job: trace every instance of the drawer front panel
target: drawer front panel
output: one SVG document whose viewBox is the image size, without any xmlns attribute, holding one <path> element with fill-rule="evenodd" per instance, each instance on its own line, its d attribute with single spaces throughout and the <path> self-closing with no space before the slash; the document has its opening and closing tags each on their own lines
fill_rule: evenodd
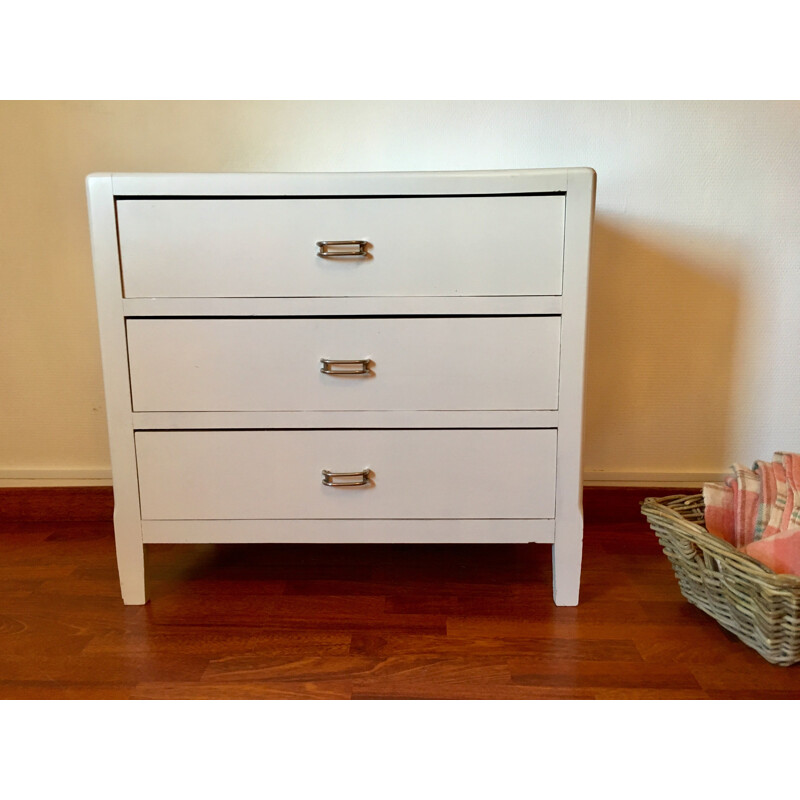
<svg viewBox="0 0 800 800">
<path fill-rule="evenodd" d="M 480 429 L 474 430 L 208 431 L 147 431 L 135 433 L 142 519 L 455 519 L 550 518 L 554 517 L 556 431 Z M 323 469 L 335 473 L 357 473 L 368 469 L 365 486 L 323 486 Z M 329 480 L 360 480 L 356 477 Z"/>
<path fill-rule="evenodd" d="M 125 297 L 276 297 L 560 295 L 562 282 L 565 200 L 563 195 L 498 195 L 478 197 L 455 196 L 443 197 L 296 199 L 124 199 L 117 201 L 118 232 Z M 316 241 L 365 240 L 366 257 L 320 258 Z"/>
<path fill-rule="evenodd" d="M 127 325 L 133 407 L 134 411 L 248 411 L 473 410 L 557 409 L 560 317 L 500 317 L 490 318 L 251 319 L 129 319 Z M 365 375 L 322 374 L 321 359 L 368 360 L 367 365 L 329 365 L 332 371 L 367 369 Z"/>
</svg>

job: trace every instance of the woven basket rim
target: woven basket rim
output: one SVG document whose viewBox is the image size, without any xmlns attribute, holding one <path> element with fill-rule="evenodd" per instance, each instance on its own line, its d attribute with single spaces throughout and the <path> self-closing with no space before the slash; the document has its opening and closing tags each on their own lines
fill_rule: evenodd
<svg viewBox="0 0 800 800">
<path fill-rule="evenodd" d="M 719 557 L 738 562 L 738 566 L 750 572 L 762 582 L 766 581 L 783 590 L 789 589 L 800 590 L 800 576 L 776 572 L 758 560 L 742 552 L 726 541 L 712 534 L 703 526 L 686 518 L 672 504 L 703 506 L 703 494 L 679 495 L 660 497 L 647 497 L 641 502 L 642 513 L 656 513 L 670 518 L 680 526 L 679 530 L 680 534 L 694 540 L 696 544 L 707 550 L 712 551 Z"/>
</svg>

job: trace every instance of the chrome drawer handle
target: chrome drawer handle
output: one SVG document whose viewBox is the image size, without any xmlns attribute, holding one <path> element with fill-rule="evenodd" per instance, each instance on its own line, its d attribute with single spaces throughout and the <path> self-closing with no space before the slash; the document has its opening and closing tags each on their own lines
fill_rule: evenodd
<svg viewBox="0 0 800 800">
<path fill-rule="evenodd" d="M 365 240 L 343 240 L 341 241 L 319 241 L 315 243 L 319 250 L 317 256 L 324 258 L 359 257 L 368 257 L 365 247 L 370 243 Z"/>
<path fill-rule="evenodd" d="M 326 486 L 337 487 L 360 486 L 368 485 L 371 470 L 368 468 L 361 471 L 355 472 L 332 472 L 328 470 L 322 470 L 322 483 Z"/>
<path fill-rule="evenodd" d="M 371 362 L 370 358 L 362 359 L 347 360 L 335 359 L 327 359 L 323 358 L 319 360 L 322 365 L 320 372 L 330 375 L 366 375 L 371 374 L 369 366 Z"/>
</svg>

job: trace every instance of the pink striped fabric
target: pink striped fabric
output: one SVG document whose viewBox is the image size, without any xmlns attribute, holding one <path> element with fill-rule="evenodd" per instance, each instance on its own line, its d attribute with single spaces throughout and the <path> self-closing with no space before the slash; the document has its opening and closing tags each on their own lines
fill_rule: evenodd
<svg viewBox="0 0 800 800">
<path fill-rule="evenodd" d="M 743 548 L 744 552 L 767 566 L 776 573 L 800 575 L 800 530 L 787 530 L 754 542 Z"/>
<path fill-rule="evenodd" d="M 735 496 L 734 543 L 735 547 L 742 547 L 750 543 L 754 537 L 758 515 L 761 483 L 757 473 L 738 463 L 733 465 L 736 481 L 737 491 Z"/>
<path fill-rule="evenodd" d="M 705 524 L 708 531 L 733 545 L 735 536 L 734 529 L 734 488 L 727 483 L 704 483 L 703 492 L 705 511 Z"/>
<path fill-rule="evenodd" d="M 782 519 L 786 504 L 786 480 L 785 471 L 781 463 L 757 461 L 754 468 L 760 479 L 760 491 L 758 513 L 753 538 L 754 542 L 780 532 Z"/>
<path fill-rule="evenodd" d="M 787 502 L 781 522 L 780 529 L 783 531 L 800 530 L 800 490 L 797 485 L 800 480 L 800 454 L 784 452 L 779 452 L 775 454 L 775 460 L 780 460 L 784 468 L 787 485 Z"/>
</svg>

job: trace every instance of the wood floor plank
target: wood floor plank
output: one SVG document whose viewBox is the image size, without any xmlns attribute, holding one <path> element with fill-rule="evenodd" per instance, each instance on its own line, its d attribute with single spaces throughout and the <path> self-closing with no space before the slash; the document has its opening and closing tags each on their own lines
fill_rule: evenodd
<svg viewBox="0 0 800 800">
<path fill-rule="evenodd" d="M 160 653 L 112 655 L 103 654 L 91 655 L 40 655 L 34 660 L 24 655 L 0 655 L 0 673 L 5 681 L 48 681 L 67 688 L 75 684 L 112 685 L 122 683 L 127 685 L 149 680 L 200 680 L 208 662 L 207 658 L 172 652 L 167 654 Z"/>
<path fill-rule="evenodd" d="M 71 565 L 47 564 L 35 564 L 29 565 L 19 563 L 0 565 L 0 585 L 8 581 L 14 581 L 18 584 L 25 583 L 38 583 L 45 579 L 69 577 L 75 571 L 75 567 Z"/>
<path fill-rule="evenodd" d="M 333 680 L 320 682 L 284 681 L 273 683 L 266 681 L 259 681 L 254 683 L 238 682 L 228 682 L 217 684 L 208 681 L 196 682 L 179 682 L 157 681 L 141 683 L 134 687 L 131 695 L 132 699 L 175 700 L 323 700 L 351 699 L 352 689 L 349 680 Z"/>
<path fill-rule="evenodd" d="M 71 682 L 67 684 L 54 681 L 30 680 L 8 681 L 0 681 L 0 698 L 6 700 L 120 700 L 131 699 L 135 697 L 135 687 L 131 685 L 124 685 L 112 683 L 82 682 Z"/>
<path fill-rule="evenodd" d="M 256 625 L 264 629 L 278 629 L 348 631 L 377 628 L 413 632 L 427 631 L 445 633 L 446 617 L 440 614 L 385 614 L 385 598 L 363 595 L 349 597 L 272 595 L 268 594 L 228 596 L 226 603 L 207 604 L 200 602 L 189 602 L 187 597 L 170 595 L 151 605 L 150 619 L 153 625 L 222 626 Z"/>
<path fill-rule="evenodd" d="M 594 689 L 594 698 L 600 700 L 708 700 L 713 698 L 706 692 L 692 689 L 640 688 L 628 688 Z"/>
<path fill-rule="evenodd" d="M 211 659 L 202 678 L 216 684 L 225 681 L 241 681 L 248 683 L 260 681 L 273 682 L 284 680 L 294 682 L 313 682 L 348 679 L 371 672 L 381 663 L 378 659 L 350 654 L 298 656 L 277 655 L 270 651 L 263 651 L 231 655 Z"/>
<path fill-rule="evenodd" d="M 434 656 L 414 654 L 409 656 L 391 656 L 377 662 L 368 670 L 353 676 L 353 695 L 367 697 L 430 698 L 435 695 L 442 699 L 479 699 L 491 696 L 499 697 L 503 687 L 509 687 L 511 682 L 507 659 L 503 656 Z"/>
<path fill-rule="evenodd" d="M 545 660 L 642 661 L 641 657 L 633 640 L 593 639 L 558 639 L 553 637 L 531 638 L 456 638 L 451 636 L 388 634 L 382 635 L 370 632 L 353 634 L 351 652 L 381 657 L 392 655 L 426 654 L 449 655 L 481 655 L 514 657 L 523 656 L 528 658 Z"/>
<path fill-rule="evenodd" d="M 466 683 L 453 682 L 442 684 L 427 684 L 394 682 L 353 686 L 352 699 L 359 700 L 455 700 L 592 700 L 597 699 L 595 692 L 583 689 L 556 687 L 537 687 L 495 683 L 483 683 L 474 679 Z"/>
<path fill-rule="evenodd" d="M 796 700 L 800 699 L 800 693 L 796 690 L 782 691 L 776 690 L 764 689 L 754 686 L 744 689 L 709 689 L 706 692 L 710 699 L 723 700 Z"/>
<path fill-rule="evenodd" d="M 243 656 L 256 652 L 267 652 L 277 657 L 312 655 L 347 655 L 351 649 L 351 637 L 349 633 L 295 630 L 289 631 L 265 631 L 257 627 L 224 627 L 188 628 L 178 625 L 142 633 L 130 634 L 114 632 L 94 637 L 81 651 L 87 655 L 100 653 L 116 655 L 178 652 L 222 659 L 232 653 Z"/>
<path fill-rule="evenodd" d="M 682 632 L 676 631 L 665 632 L 660 629 L 639 633 L 636 646 L 645 661 L 654 662 L 671 662 L 692 665 L 709 666 L 721 671 L 736 670 L 748 671 L 761 669 L 765 662 L 757 652 L 742 644 L 737 638 L 720 628 L 713 620 L 709 620 L 710 624 L 687 629 Z"/>
<path fill-rule="evenodd" d="M 701 691 L 703 688 L 691 670 L 680 664 L 655 664 L 647 662 L 612 662 L 578 661 L 544 662 L 523 657 L 516 657 L 508 661 L 514 684 L 548 687 L 554 686 L 584 688 L 591 690 L 612 688 L 662 690 L 690 690 Z"/>
<path fill-rule="evenodd" d="M 784 667 L 767 664 L 767 669 L 761 668 L 760 663 L 758 670 L 721 669 L 712 664 L 692 664 L 691 669 L 698 682 L 705 691 L 761 694 L 762 693 L 774 693 L 789 694 L 800 699 L 800 671 L 791 667 Z"/>
</svg>

